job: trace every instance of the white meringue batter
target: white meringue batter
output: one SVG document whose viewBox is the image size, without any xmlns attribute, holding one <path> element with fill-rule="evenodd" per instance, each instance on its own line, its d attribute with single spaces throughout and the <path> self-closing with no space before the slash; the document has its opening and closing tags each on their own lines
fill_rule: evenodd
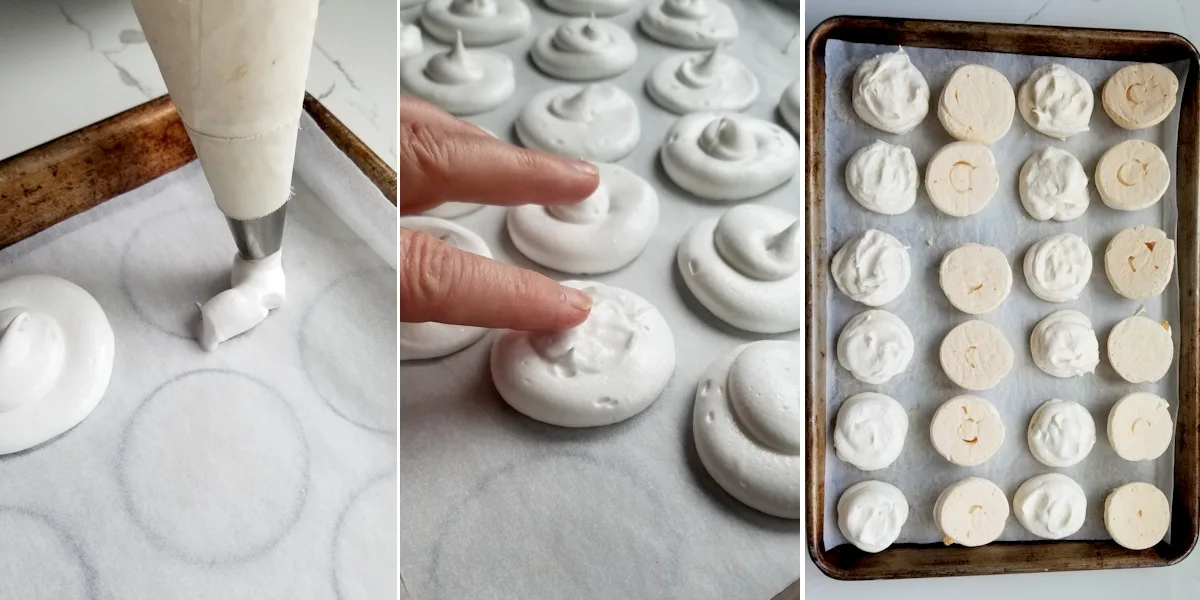
<svg viewBox="0 0 1200 600">
<path fill-rule="evenodd" d="M 247 260 L 239 254 L 234 257 L 231 279 L 231 289 L 221 292 L 199 307 L 201 315 L 197 338 L 201 346 L 210 353 L 222 342 L 250 330 L 266 319 L 270 311 L 283 306 L 286 296 L 286 280 L 282 262 L 282 250 L 261 259 Z"/>
<path fill-rule="evenodd" d="M 421 53 L 424 46 L 420 30 L 416 25 L 401 23 L 399 32 L 398 53 L 402 60 Z"/>
<path fill-rule="evenodd" d="M 747 109 L 759 96 L 759 82 L 753 72 L 740 60 L 723 52 L 717 47 L 704 54 L 676 54 L 665 59 L 652 70 L 646 81 L 646 93 L 655 103 L 676 114 L 709 111 L 728 111 L 737 112 Z"/>
<path fill-rule="evenodd" d="M 523 146 L 560 155 L 569 158 L 605 162 L 615 162 L 630 154 L 640 139 L 640 126 L 637 107 L 630 95 L 614 85 L 601 83 L 582 86 L 561 86 L 536 94 L 525 106 L 517 117 L 514 129 Z"/>
<path fill-rule="evenodd" d="M 567 273 L 580 274 L 606 273 L 620 268 L 631 262 L 641 253 L 654 233 L 659 217 L 659 203 L 657 195 L 649 183 L 619 165 L 599 163 L 600 184 L 594 193 L 578 204 L 545 206 L 531 204 L 510 208 L 507 217 L 508 233 L 517 249 L 523 254 L 541 265 Z"/>
<path fill-rule="evenodd" d="M 573 81 L 597 80 L 612 77 L 629 69 L 637 60 L 637 48 L 628 31 L 614 23 L 589 17 L 570 19 L 540 34 L 531 50 L 531 57 L 535 65 L 546 74 L 561 79 Z"/>
<path fill-rule="evenodd" d="M 856 315 L 846 324 L 838 338 L 837 355 L 839 364 L 850 372 L 857 380 L 874 385 L 883 384 L 906 369 L 913 356 L 914 348 L 914 339 L 908 326 L 897 316 L 885 310 L 873 309 Z"/>
<path fill-rule="evenodd" d="M 1038 462 L 1049 467 L 1064 468 L 1073 466 L 1083 461 L 1091 451 L 1096 441 L 1096 430 L 1094 421 L 1089 411 L 1079 403 L 1060 399 L 1052 399 L 1039 406 L 1031 418 L 1027 432 L 1027 441 L 1030 452 Z"/>
<path fill-rule="evenodd" d="M 1057 64 L 1051 64 L 1036 69 L 1022 85 L 1018 97 L 1018 108 L 1024 119 L 1032 128 L 1048 136 L 1062 140 L 1070 136 L 1088 131 L 1091 114 L 1094 106 L 1094 96 L 1090 85 L 1084 78 L 1067 67 Z"/>
<path fill-rule="evenodd" d="M 453 47 L 446 51 L 435 50 L 404 60 L 400 68 L 401 87 L 404 92 L 429 101 L 456 115 L 467 115 L 485 112 L 499 106 L 512 96 L 515 89 L 515 80 L 512 62 L 507 57 L 495 52 L 484 50 L 467 51 L 460 37 Z"/>
<path fill-rule="evenodd" d="M 516 410 L 538 421 L 565 427 L 590 427 L 617 423 L 640 413 L 656 400 L 666 386 L 675 368 L 674 338 L 660 312 L 640 296 L 626 290 L 594 282 L 564 280 L 563 285 L 583 290 L 592 297 L 592 309 L 586 321 L 575 327 L 557 332 L 524 332 L 508 330 L 498 333 L 492 346 L 490 362 L 493 381 L 502 398 Z"/>
<path fill-rule="evenodd" d="M 68 281 L 48 275 L 23 275 L 0 281 L 0 455 L 22 451 L 52 439 L 77 425 L 93 411 L 103 397 L 110 379 L 115 351 L 114 333 L 103 310 L 87 291 Z"/>
<path fill-rule="evenodd" d="M 671 127 L 661 151 L 663 168 L 671 179 L 682 188 L 704 199 L 724 201 L 744 200 L 763 194 L 787 182 L 797 173 L 800 159 L 799 147 L 794 137 L 778 125 L 759 119 L 734 113 L 693 113 L 682 117 Z"/>
<path fill-rule="evenodd" d="M 796 134 L 800 134 L 802 120 L 801 113 L 803 85 L 801 81 L 797 80 L 788 86 L 781 95 L 778 109 L 783 119 Z"/>
<path fill-rule="evenodd" d="M 908 429 L 908 413 L 900 403 L 890 396 L 872 392 L 863 392 L 850 397 L 841 405 L 836 417 L 833 436 L 835 452 L 838 458 L 853 465 L 863 471 L 872 471 L 887 468 L 900 456 Z"/>
<path fill-rule="evenodd" d="M 777 517 L 800 519 L 802 426 L 803 414 L 801 399 L 803 395 L 802 345 L 796 342 L 766 340 L 740 346 L 710 365 L 698 386 L 693 414 L 693 433 L 699 458 L 713 479 L 731 495 L 754 509 Z"/>
<path fill-rule="evenodd" d="M 897 539 L 908 515 L 909 506 L 902 492 L 893 485 L 878 481 L 868 480 L 853 485 L 845 491 L 839 499 L 837 506 L 839 528 L 848 542 L 865 552 L 876 553 L 885 549 Z"/>
<path fill-rule="evenodd" d="M 1065 475 L 1054 472 L 1035 476 L 1025 481 L 1016 491 L 1013 501 L 1014 514 L 1024 528 L 1038 537 L 1055 540 L 1064 538 L 1077 532 L 1082 526 L 1087 515 L 1087 502 L 1085 493 L 1078 483 Z"/>
<path fill-rule="evenodd" d="M 887 233 L 872 229 L 850 239 L 835 255 L 831 264 L 831 272 L 838 289 L 855 301 L 874 307 L 882 306 L 898 298 L 908 285 L 911 275 L 911 264 L 907 249 L 899 240 Z"/>
<path fill-rule="evenodd" d="M 738 25 L 730 7 L 719 0 L 650 0 L 638 22 L 642 30 L 647 36 L 667 45 L 688 49 L 705 49 L 732 42 L 738 37 Z"/>
<path fill-rule="evenodd" d="M 1024 259 L 1023 268 L 1026 281 L 1031 291 L 1039 298 L 1048 302 L 1061 303 L 1077 299 L 1083 291 L 1091 277 L 1093 268 L 1092 256 L 1085 240 L 1074 233 L 1062 233 L 1039 240 L 1027 252 Z"/>
<path fill-rule="evenodd" d="M 557 12 L 572 16 L 584 16 L 593 15 L 601 17 L 611 17 L 625 12 L 635 4 L 635 0 L 544 0 L 547 7 Z"/>
<path fill-rule="evenodd" d="M 928 84 L 917 68 L 913 64 L 901 47 L 896 52 L 877 55 L 858 67 L 853 78 L 852 103 L 856 114 L 869 125 L 888 133 L 903 134 L 912 130 L 928 115 L 930 94 Z"/>
<path fill-rule="evenodd" d="M 847 164 L 845 175 L 848 191 L 864 208 L 884 215 L 897 215 L 908 211 L 915 203 L 919 179 L 917 167 L 911 151 L 906 147 L 878 140 L 857 151 Z"/>
<path fill-rule="evenodd" d="M 700 303 L 720 319 L 740 329 L 758 333 L 781 333 L 798 329 L 802 326 L 803 287 L 801 266 L 803 255 L 800 245 L 800 224 L 797 218 L 776 208 L 754 204 L 744 204 L 728 210 L 718 219 L 707 219 L 696 224 L 684 237 L 677 254 L 677 264 L 685 284 Z"/>
<path fill-rule="evenodd" d="M 482 338 L 489 330 L 485 328 L 430 322 L 400 324 L 399 347 L 401 361 L 437 358 L 451 354 L 473 344 Z M 455 223 L 438 218 L 423 216 L 403 217 L 400 223 L 401 227 L 426 233 L 441 240 L 452 247 L 491 259 L 492 255 L 486 244 L 477 234 Z"/>
<path fill-rule="evenodd" d="M 1052 147 L 1048 147 L 1026 159 L 1020 173 L 1019 192 L 1022 204 L 1030 216 L 1039 221 L 1070 221 L 1082 215 L 1090 205 L 1090 195 L 1088 191 L 1088 178 L 1079 160 L 1067 151 Z"/>
<path fill-rule="evenodd" d="M 1079 311 L 1071 310 L 1062 310 L 1049 314 L 1037 324 L 1032 332 L 1030 342 L 1033 361 L 1044 372 L 1054 377 L 1065 378 L 1094 373 L 1099 361 L 1099 347 L 1096 334 L 1088 317 Z"/>
<path fill-rule="evenodd" d="M 522 37 L 530 31 L 532 20 L 530 9 L 520 0 L 428 0 L 422 10 L 421 23 L 427 33 L 445 43 L 453 43 L 460 33 L 465 44 L 473 46 L 486 46 L 495 45 Z"/>
</svg>

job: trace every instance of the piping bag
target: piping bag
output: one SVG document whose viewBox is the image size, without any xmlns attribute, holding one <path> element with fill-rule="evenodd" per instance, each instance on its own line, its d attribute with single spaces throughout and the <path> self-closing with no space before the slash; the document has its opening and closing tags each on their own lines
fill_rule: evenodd
<svg viewBox="0 0 1200 600">
<path fill-rule="evenodd" d="M 219 343 L 254 327 L 285 302 L 285 279 L 282 264 L 282 242 L 305 86 L 316 25 L 318 0 L 133 0 L 133 7 L 219 207 L 225 215 L 237 248 L 232 270 L 231 287 L 200 306 L 201 321 L 197 337 L 204 349 L 213 351 Z"/>
</svg>

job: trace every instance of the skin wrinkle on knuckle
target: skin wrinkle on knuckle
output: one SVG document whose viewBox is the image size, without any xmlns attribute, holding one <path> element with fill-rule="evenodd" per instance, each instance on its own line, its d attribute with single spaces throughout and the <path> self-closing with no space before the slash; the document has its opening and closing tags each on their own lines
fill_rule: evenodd
<svg viewBox="0 0 1200 600">
<path fill-rule="evenodd" d="M 446 138 L 440 132 L 422 123 L 413 123 L 408 128 L 410 132 L 409 141 L 407 148 L 411 154 L 413 162 L 420 173 L 435 185 L 445 181 L 452 177 L 453 167 L 452 152 L 442 140 Z"/>
<path fill-rule="evenodd" d="M 460 270 L 456 265 L 461 262 L 455 260 L 445 244 L 424 232 L 414 231 L 408 238 L 407 251 L 404 257 L 405 271 L 410 280 L 407 286 L 403 286 L 407 302 L 414 307 L 420 318 L 427 318 L 440 309 L 444 309 L 455 283 L 456 271 Z"/>
</svg>

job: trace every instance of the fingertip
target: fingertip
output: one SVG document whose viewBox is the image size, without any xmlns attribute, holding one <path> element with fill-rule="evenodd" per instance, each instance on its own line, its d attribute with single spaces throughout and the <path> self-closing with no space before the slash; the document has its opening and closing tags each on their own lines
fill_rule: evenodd
<svg viewBox="0 0 1200 600">
<path fill-rule="evenodd" d="M 564 328 L 568 328 L 576 326 L 584 322 L 589 317 L 592 304 L 592 297 L 587 293 L 582 290 L 563 286 L 565 291 L 563 293 L 563 304 L 568 308 L 564 311 L 563 322 Z"/>
</svg>

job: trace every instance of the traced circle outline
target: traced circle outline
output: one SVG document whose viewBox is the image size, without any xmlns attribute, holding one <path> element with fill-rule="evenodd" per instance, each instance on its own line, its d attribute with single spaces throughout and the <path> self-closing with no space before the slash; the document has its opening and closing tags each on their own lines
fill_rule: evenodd
<svg viewBox="0 0 1200 600">
<path fill-rule="evenodd" d="M 398 480 L 398 473 L 393 470 L 379 475 L 370 479 L 353 493 L 338 514 L 335 525 L 333 529 L 331 555 L 332 559 L 330 568 L 332 585 L 335 596 L 338 600 L 344 600 L 346 596 L 341 589 L 341 583 L 338 576 L 338 562 L 341 537 L 342 537 L 346 519 L 351 511 L 356 507 L 361 497 L 367 492 L 374 489 L 377 485 L 389 479 Z"/>
<path fill-rule="evenodd" d="M 83 575 L 84 597 L 88 600 L 95 600 L 99 598 L 97 588 L 98 572 L 91 563 L 79 542 L 67 532 L 66 528 L 57 521 L 48 515 L 31 509 L 10 505 L 0 505 L 0 515 L 7 513 L 14 513 L 37 522 L 54 535 L 71 557 L 75 559 Z"/>
</svg>

